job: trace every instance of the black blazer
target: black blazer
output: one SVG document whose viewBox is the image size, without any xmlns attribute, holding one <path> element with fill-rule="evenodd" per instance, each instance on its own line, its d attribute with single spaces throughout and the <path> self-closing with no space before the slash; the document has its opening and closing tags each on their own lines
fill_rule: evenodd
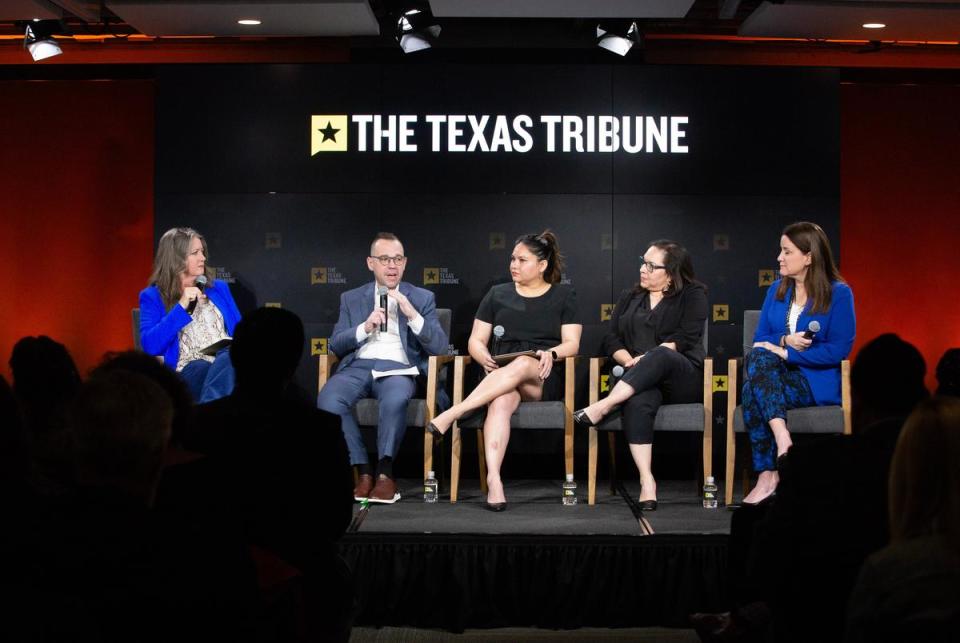
<svg viewBox="0 0 960 643">
<path fill-rule="evenodd" d="M 696 283 L 688 283 L 678 294 L 664 297 L 651 313 L 651 320 L 654 325 L 656 343 L 672 342 L 676 343 L 677 351 L 689 359 L 697 368 L 701 368 L 706 355 L 703 345 L 704 324 L 708 313 L 708 303 L 704 287 Z M 632 355 L 638 354 L 636 350 L 624 344 L 624 327 L 631 321 L 623 315 L 634 296 L 642 297 L 643 293 L 637 294 L 632 288 L 622 292 L 611 317 L 609 331 L 604 340 L 604 351 L 610 357 L 619 349 L 627 350 Z"/>
</svg>

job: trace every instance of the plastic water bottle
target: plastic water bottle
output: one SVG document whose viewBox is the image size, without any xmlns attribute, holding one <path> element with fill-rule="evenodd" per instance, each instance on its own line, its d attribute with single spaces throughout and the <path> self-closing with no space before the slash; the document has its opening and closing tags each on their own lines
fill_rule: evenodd
<svg viewBox="0 0 960 643">
<path fill-rule="evenodd" d="M 562 505 L 576 505 L 577 501 L 576 490 L 577 486 L 574 480 L 573 474 L 567 474 L 563 484 Z"/>
<path fill-rule="evenodd" d="M 717 495 L 718 489 L 713 476 L 707 476 L 703 489 L 703 507 L 709 509 L 716 509 L 718 505 Z"/>
<path fill-rule="evenodd" d="M 438 482 L 435 476 L 435 471 L 429 471 L 427 477 L 424 482 L 424 503 L 436 503 L 438 498 Z"/>
</svg>

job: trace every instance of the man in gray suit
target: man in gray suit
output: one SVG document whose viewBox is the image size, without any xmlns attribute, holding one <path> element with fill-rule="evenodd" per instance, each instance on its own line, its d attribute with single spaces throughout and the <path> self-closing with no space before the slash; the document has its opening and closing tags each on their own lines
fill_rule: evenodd
<svg viewBox="0 0 960 643">
<path fill-rule="evenodd" d="M 446 353 L 449 341 L 438 321 L 433 293 L 401 281 L 407 260 L 401 242 L 393 233 L 381 232 L 374 237 L 367 263 L 375 281 L 341 294 L 339 317 L 328 346 L 341 360 L 337 372 L 329 379 L 318 396 L 318 408 L 341 416 L 343 430 L 351 461 L 359 473 L 354 495 L 357 500 L 369 498 L 370 502 L 391 504 L 400 498 L 392 470 L 393 459 L 405 432 L 407 404 L 415 392 L 417 377 L 426 377 L 429 356 Z M 366 396 L 379 400 L 379 417 L 377 446 L 378 460 L 376 481 L 352 407 Z M 387 308 L 381 307 L 381 293 L 386 290 Z"/>
</svg>

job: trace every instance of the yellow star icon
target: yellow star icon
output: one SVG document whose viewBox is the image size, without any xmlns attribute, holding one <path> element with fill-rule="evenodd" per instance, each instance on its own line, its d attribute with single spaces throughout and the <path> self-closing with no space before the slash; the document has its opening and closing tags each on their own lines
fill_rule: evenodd
<svg viewBox="0 0 960 643">
<path fill-rule="evenodd" d="M 327 355 L 327 338 L 311 338 L 311 356 L 323 355 Z"/>
<path fill-rule="evenodd" d="M 440 269 L 437 267 L 428 267 L 423 269 L 423 285 L 439 284 L 440 283 L 439 279 Z"/>
<path fill-rule="evenodd" d="M 311 285 L 322 284 L 327 284 L 327 267 L 312 267 L 311 270 Z"/>
<path fill-rule="evenodd" d="M 714 393 L 719 392 L 728 392 L 728 377 L 724 375 L 719 375 L 712 378 L 712 390 Z"/>
<path fill-rule="evenodd" d="M 729 306 L 725 304 L 716 304 L 712 306 L 713 310 L 713 316 L 712 318 L 714 322 L 723 321 L 729 321 Z"/>
<path fill-rule="evenodd" d="M 600 392 L 603 393 L 610 391 L 609 382 L 609 375 L 601 375 L 600 380 Z"/>
<path fill-rule="evenodd" d="M 774 279 L 775 271 L 768 269 L 760 269 L 759 272 L 759 286 L 762 287 L 769 286 L 773 283 Z"/>
<path fill-rule="evenodd" d="M 601 304 L 600 321 L 607 321 L 611 319 L 612 313 L 614 309 L 615 305 L 610 303 L 605 304 Z"/>
<path fill-rule="evenodd" d="M 348 115 L 311 115 L 311 157 L 321 152 L 344 152 L 348 150 Z"/>
</svg>

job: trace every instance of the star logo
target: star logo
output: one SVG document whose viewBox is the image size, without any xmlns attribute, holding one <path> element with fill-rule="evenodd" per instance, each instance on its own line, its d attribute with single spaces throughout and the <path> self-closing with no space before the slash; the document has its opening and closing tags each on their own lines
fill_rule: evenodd
<svg viewBox="0 0 960 643">
<path fill-rule="evenodd" d="M 712 306 L 713 313 L 713 317 L 712 315 L 713 322 L 718 322 L 729 321 L 729 306 L 725 304 L 716 304 Z"/>
<path fill-rule="evenodd" d="M 615 305 L 610 303 L 605 304 L 601 304 L 600 317 L 600 321 L 608 321 L 611 319 L 612 315 Z"/>
<path fill-rule="evenodd" d="M 311 338 L 311 356 L 323 355 L 327 355 L 327 338 Z"/>
<path fill-rule="evenodd" d="M 728 376 L 714 376 L 712 382 L 712 390 L 714 393 L 719 392 L 728 392 Z"/>
<path fill-rule="evenodd" d="M 616 247 L 616 239 L 614 235 L 610 233 L 601 233 L 601 250 L 614 250 Z"/>
<path fill-rule="evenodd" d="M 716 355 L 720 356 L 724 355 L 726 350 L 724 346 L 722 345 L 717 345 L 714 350 Z"/>
<path fill-rule="evenodd" d="M 725 424 L 725 419 L 726 419 L 723 415 L 719 414 L 715 417 L 715 421 L 718 427 L 719 426 L 724 426 Z"/>
<path fill-rule="evenodd" d="M 430 267 L 424 268 L 423 275 L 423 285 L 439 284 L 439 277 L 440 269 L 436 267 Z"/>
<path fill-rule="evenodd" d="M 505 237 L 504 233 L 500 232 L 494 232 L 489 235 L 489 250 L 501 249 L 505 249 Z"/>
<path fill-rule="evenodd" d="M 281 302 L 265 302 L 263 307 L 270 308 L 282 308 Z"/>
<path fill-rule="evenodd" d="M 282 234 L 278 232 L 269 232 L 265 234 L 265 249 L 280 249 L 282 246 Z"/>
<path fill-rule="evenodd" d="M 768 269 L 760 269 L 759 272 L 759 286 L 762 287 L 771 285 L 773 283 L 775 271 Z"/>
<path fill-rule="evenodd" d="M 312 267 L 311 270 L 311 285 L 322 284 L 328 283 L 327 278 L 327 267 Z"/>
<path fill-rule="evenodd" d="M 610 390 L 609 383 L 609 375 L 601 375 L 600 380 L 600 392 L 605 393 Z"/>
<path fill-rule="evenodd" d="M 729 250 L 729 236 L 726 234 L 715 234 L 713 238 L 713 247 L 715 251 L 725 251 Z"/>
<path fill-rule="evenodd" d="M 344 152 L 348 150 L 348 115 L 311 115 L 311 157 L 321 152 Z"/>
</svg>

